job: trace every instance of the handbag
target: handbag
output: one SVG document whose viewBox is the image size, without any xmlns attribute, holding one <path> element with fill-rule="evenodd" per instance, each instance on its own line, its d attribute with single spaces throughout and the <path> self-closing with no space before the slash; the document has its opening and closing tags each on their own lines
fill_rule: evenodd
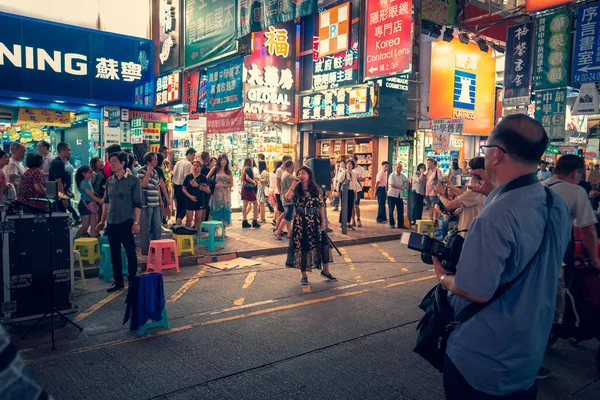
<svg viewBox="0 0 600 400">
<path fill-rule="evenodd" d="M 253 191 L 257 189 L 257 187 L 256 185 L 252 183 L 246 182 L 244 185 L 244 189 L 248 191 Z"/>
<path fill-rule="evenodd" d="M 448 340 L 451 334 L 458 326 L 471 318 L 498 299 L 523 277 L 537 259 L 545 240 L 543 239 L 540 246 L 520 273 L 512 280 L 498 287 L 491 299 L 484 303 L 473 302 L 465 307 L 456 317 L 447 297 L 448 292 L 440 283 L 428 292 L 418 306 L 425 312 L 416 328 L 419 332 L 415 347 L 413 351 L 429 362 L 434 367 L 442 373 Z M 505 188 L 496 198 L 509 191 L 538 182 L 535 174 L 529 174 L 516 179 L 510 183 Z M 547 236 L 549 218 L 553 203 L 552 193 L 548 188 L 544 187 L 546 194 L 546 206 L 548 211 L 545 225 L 543 238 Z"/>
<path fill-rule="evenodd" d="M 93 214 L 94 214 L 98 213 L 99 209 L 99 205 L 95 202 L 87 202 L 83 199 L 81 200 L 89 211 Z"/>
</svg>

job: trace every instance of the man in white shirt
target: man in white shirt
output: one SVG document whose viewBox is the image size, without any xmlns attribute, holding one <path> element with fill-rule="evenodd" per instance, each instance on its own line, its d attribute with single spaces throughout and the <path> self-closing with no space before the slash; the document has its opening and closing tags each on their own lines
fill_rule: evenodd
<svg viewBox="0 0 600 400">
<path fill-rule="evenodd" d="M 540 168 L 540 169 L 537 173 L 537 177 L 539 181 L 544 181 L 551 178 L 552 177 L 552 173 L 547 169 L 548 165 L 548 163 L 547 162 L 542 160 L 539 164 Z"/>
<path fill-rule="evenodd" d="M 48 181 L 50 164 L 54 159 L 54 155 L 50 151 L 50 144 L 46 141 L 40 141 L 37 145 L 37 149 L 39 154 L 43 156 L 43 163 L 42 172 L 44 176 L 46 181 Z"/>
<path fill-rule="evenodd" d="M 196 151 L 194 148 L 189 148 L 186 152 L 186 157 L 177 162 L 174 169 L 172 181 L 174 188 L 174 194 L 176 202 L 176 224 L 181 224 L 184 216 L 186 215 L 186 207 L 187 197 L 183 192 L 182 188 L 185 177 L 191 173 L 192 167 L 192 163 L 195 159 Z"/>
<path fill-rule="evenodd" d="M 13 184 L 16 190 L 25 171 L 25 168 L 23 164 L 23 161 L 25 154 L 26 149 L 24 145 L 20 143 L 12 143 L 10 146 L 11 157 L 8 164 L 4 168 L 4 172 L 8 181 L 8 183 Z"/>
<path fill-rule="evenodd" d="M 354 161 L 356 165 L 353 171 L 356 174 L 358 183 L 358 189 L 355 195 L 354 208 L 352 218 L 352 226 L 357 227 L 362 227 L 361 219 L 360 206 L 360 199 L 364 197 L 363 184 L 366 178 L 366 171 L 363 167 L 358 164 L 358 158 L 355 154 Z"/>
<path fill-rule="evenodd" d="M 388 177 L 388 190 L 387 194 L 388 198 L 390 228 L 395 229 L 394 208 L 397 208 L 398 223 L 397 228 L 404 228 L 404 205 L 402 197 L 402 191 L 408 188 L 408 179 L 402 172 L 402 164 L 398 163 L 395 167 L 395 171 Z"/>
</svg>

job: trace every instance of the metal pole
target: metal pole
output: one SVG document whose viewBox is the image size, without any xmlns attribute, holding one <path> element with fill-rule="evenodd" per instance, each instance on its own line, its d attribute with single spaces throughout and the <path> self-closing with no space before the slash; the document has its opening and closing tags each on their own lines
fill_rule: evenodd
<svg viewBox="0 0 600 400">
<path fill-rule="evenodd" d="M 348 204 L 348 187 L 349 183 L 347 179 L 345 179 L 341 186 L 342 192 L 341 216 L 342 234 L 346 235 L 347 233 L 348 218 L 348 214 L 347 210 L 349 205 Z"/>
</svg>

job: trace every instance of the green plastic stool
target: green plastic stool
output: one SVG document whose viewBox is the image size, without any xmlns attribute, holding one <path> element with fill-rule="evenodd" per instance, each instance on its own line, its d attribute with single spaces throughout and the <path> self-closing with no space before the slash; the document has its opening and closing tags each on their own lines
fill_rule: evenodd
<svg viewBox="0 0 600 400">
<path fill-rule="evenodd" d="M 98 237 L 100 247 L 101 247 L 106 244 L 107 245 L 109 244 L 108 237 L 105 235 L 103 235 Z"/>
<path fill-rule="evenodd" d="M 113 271 L 111 258 L 110 253 L 110 245 L 104 244 L 101 248 L 101 252 L 99 272 L 99 277 L 102 278 L 106 282 L 110 282 L 113 277 Z M 123 275 L 128 275 L 128 269 L 127 258 L 125 250 L 123 246 L 121 246 L 122 271 Z"/>
<path fill-rule="evenodd" d="M 205 227 L 209 235 L 207 239 L 202 239 L 199 233 L 197 242 L 199 247 L 204 246 L 208 247 L 208 251 L 214 251 L 215 246 L 225 246 L 225 239 L 224 226 L 221 221 L 206 221 L 201 223 L 201 232 Z M 220 228 L 222 232 L 221 238 L 216 238 L 216 230 Z"/>
</svg>

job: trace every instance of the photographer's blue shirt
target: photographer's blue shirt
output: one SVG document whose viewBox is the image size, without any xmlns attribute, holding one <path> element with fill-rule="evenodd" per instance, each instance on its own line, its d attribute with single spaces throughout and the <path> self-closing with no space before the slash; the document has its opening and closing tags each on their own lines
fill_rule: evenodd
<svg viewBox="0 0 600 400">
<path fill-rule="evenodd" d="M 571 221 L 566 204 L 559 196 L 553 193 L 554 203 L 550 214 L 548 230 L 542 244 L 547 215 L 546 194 L 542 185 L 537 183 L 500 194 L 506 184 L 495 189 L 487 198 L 482 211 L 470 226 L 457 268 L 455 284 L 458 288 L 480 298 L 490 299 L 499 285 L 509 282 L 519 274 L 535 254 L 541 244 L 542 248 L 536 260 L 522 278 L 500 298 L 460 326 L 451 334 L 446 353 L 464 377 L 474 389 L 492 395 L 499 396 L 527 389 L 535 382 L 537 371 L 542 362 L 554 315 L 558 280 L 564 254 L 570 237 Z M 462 296 L 449 295 L 450 302 L 456 314 L 472 302 Z"/>
</svg>

